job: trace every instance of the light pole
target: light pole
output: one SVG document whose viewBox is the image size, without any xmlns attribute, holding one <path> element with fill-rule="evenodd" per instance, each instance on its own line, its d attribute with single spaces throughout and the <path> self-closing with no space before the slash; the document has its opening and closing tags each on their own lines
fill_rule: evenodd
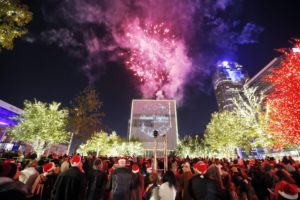
<svg viewBox="0 0 300 200">
<path fill-rule="evenodd" d="M 157 170 L 157 141 L 158 131 L 156 130 L 153 131 L 154 141 L 154 171 L 156 174 Z"/>
<path fill-rule="evenodd" d="M 165 173 L 168 169 L 168 159 L 167 144 L 167 134 L 165 133 L 166 134 L 162 135 L 164 138 L 164 157 L 165 155 L 164 160 L 164 171 Z"/>
</svg>

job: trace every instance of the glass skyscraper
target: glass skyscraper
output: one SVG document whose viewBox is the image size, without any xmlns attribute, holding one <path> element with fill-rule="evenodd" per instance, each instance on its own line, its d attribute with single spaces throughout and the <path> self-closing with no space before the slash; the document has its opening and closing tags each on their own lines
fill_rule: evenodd
<svg viewBox="0 0 300 200">
<path fill-rule="evenodd" d="M 217 63 L 215 72 L 213 75 L 213 84 L 216 97 L 217 101 L 218 107 L 220 111 L 225 110 L 232 111 L 234 107 L 233 104 L 233 99 L 236 98 L 243 88 L 243 86 L 245 83 L 249 78 L 248 74 L 245 71 L 241 65 L 235 62 L 223 61 L 221 61 Z"/>
</svg>

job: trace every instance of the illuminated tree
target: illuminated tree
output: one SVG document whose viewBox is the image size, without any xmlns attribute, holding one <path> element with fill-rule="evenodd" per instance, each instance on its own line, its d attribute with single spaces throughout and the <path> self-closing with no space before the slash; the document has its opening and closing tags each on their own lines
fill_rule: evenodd
<svg viewBox="0 0 300 200">
<path fill-rule="evenodd" d="M 21 141 L 31 144 L 39 156 L 43 154 L 46 149 L 52 144 L 64 143 L 68 142 L 69 134 L 66 130 L 65 126 L 68 115 L 67 110 L 59 109 L 60 105 L 59 103 L 54 102 L 50 104 L 43 103 L 35 100 L 34 102 L 26 101 L 24 103 L 24 112 L 15 118 L 19 123 L 13 127 L 8 130 L 8 135 L 12 137 L 14 140 Z"/>
<path fill-rule="evenodd" d="M 286 145 L 300 145 L 300 77 L 300 40 L 295 38 L 294 43 L 294 48 L 289 50 L 287 49 L 280 50 L 283 54 L 282 61 L 279 67 L 272 70 L 272 74 L 266 77 L 266 81 L 270 82 L 274 87 L 274 88 L 270 94 L 267 98 L 267 101 L 270 106 L 270 123 L 269 130 L 273 136 L 276 140 L 278 147 L 282 147 Z"/>
<path fill-rule="evenodd" d="M 246 143 L 244 138 L 243 131 L 244 127 L 243 120 L 233 113 L 225 110 L 225 111 L 213 113 L 211 120 L 207 126 L 205 131 L 204 138 L 204 142 L 208 149 L 211 155 L 214 153 L 219 156 L 223 157 L 224 156 L 229 157 L 234 155 L 235 148 Z"/>
<path fill-rule="evenodd" d="M 187 136 L 180 140 L 177 146 L 176 147 L 176 155 L 180 156 L 181 157 L 185 157 L 189 156 L 190 158 L 199 157 L 205 157 L 206 155 L 204 151 L 204 144 L 202 139 L 200 139 L 198 135 L 197 135 L 193 137 L 191 136 Z"/>
<path fill-rule="evenodd" d="M 258 93 L 256 88 L 250 88 L 244 85 L 242 92 L 237 97 L 233 99 L 234 109 L 234 114 L 238 116 L 243 122 L 244 128 L 243 132 L 244 136 L 248 138 L 248 141 L 252 141 L 250 145 L 254 147 L 258 146 L 265 147 L 269 147 L 273 142 L 272 137 L 268 134 L 267 130 L 267 126 L 269 115 L 268 108 L 267 106 L 264 110 L 263 106 L 265 98 L 264 94 L 262 92 Z"/>
<path fill-rule="evenodd" d="M 1 0 L 0 3 L 0 48 L 11 49 L 13 48 L 13 40 L 16 38 L 20 37 L 26 33 L 27 33 L 27 29 L 25 27 L 32 19 L 32 13 L 27 9 L 29 8 L 25 5 L 21 5 L 19 0 Z"/>
<path fill-rule="evenodd" d="M 142 143 L 136 140 L 131 141 L 127 141 L 121 138 L 116 132 L 112 132 L 110 135 L 103 131 L 99 132 L 97 132 L 84 144 L 79 147 L 79 152 L 84 154 L 93 153 L 93 152 L 98 154 L 99 155 L 115 156 L 126 155 L 135 155 L 135 156 L 139 155 L 143 155 L 144 151 L 143 146 L 142 148 Z"/>
</svg>

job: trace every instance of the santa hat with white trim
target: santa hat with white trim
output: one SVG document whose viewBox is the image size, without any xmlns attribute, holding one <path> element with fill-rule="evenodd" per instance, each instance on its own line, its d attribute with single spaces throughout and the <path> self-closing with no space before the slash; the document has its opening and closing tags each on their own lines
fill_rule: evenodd
<svg viewBox="0 0 300 200">
<path fill-rule="evenodd" d="M 78 166 L 81 162 L 81 157 L 78 155 L 76 155 L 72 157 L 70 161 L 72 167 L 73 166 Z"/>
<path fill-rule="evenodd" d="M 292 184 L 289 183 L 285 181 L 280 181 L 282 182 L 279 182 L 277 186 L 279 195 L 286 199 L 294 200 L 298 199 L 298 187 L 296 185 Z"/>
</svg>

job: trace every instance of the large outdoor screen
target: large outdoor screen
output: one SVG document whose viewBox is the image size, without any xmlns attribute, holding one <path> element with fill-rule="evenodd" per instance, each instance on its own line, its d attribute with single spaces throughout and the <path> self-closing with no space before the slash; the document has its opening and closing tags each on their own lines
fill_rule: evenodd
<svg viewBox="0 0 300 200">
<path fill-rule="evenodd" d="M 129 131 L 129 137 L 139 139 L 143 144 L 145 149 L 150 150 L 154 148 L 154 142 L 153 131 L 157 130 L 159 135 L 157 141 L 158 139 L 158 149 L 162 149 L 163 147 L 164 138 L 163 135 L 167 135 L 168 150 L 174 150 L 176 146 L 178 138 L 177 122 L 176 105 L 176 100 L 133 100 L 132 103 L 130 124 Z"/>
</svg>

